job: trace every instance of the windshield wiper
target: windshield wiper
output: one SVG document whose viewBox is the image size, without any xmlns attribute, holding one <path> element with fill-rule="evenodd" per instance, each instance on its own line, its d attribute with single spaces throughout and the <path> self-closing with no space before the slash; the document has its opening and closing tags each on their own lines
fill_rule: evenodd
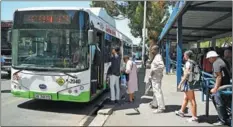
<svg viewBox="0 0 233 127">
<path fill-rule="evenodd" d="M 64 74 L 69 76 L 73 78 L 77 78 L 77 76 L 74 76 L 65 72 L 63 72 Z"/>
<path fill-rule="evenodd" d="M 25 67 L 24 67 L 20 69 L 19 68 L 21 67 L 15 67 L 20 70 L 18 70 L 18 71 L 13 74 L 16 74 L 24 70 L 27 70 L 24 68 L 29 67 L 33 65 L 29 65 Z"/>
</svg>

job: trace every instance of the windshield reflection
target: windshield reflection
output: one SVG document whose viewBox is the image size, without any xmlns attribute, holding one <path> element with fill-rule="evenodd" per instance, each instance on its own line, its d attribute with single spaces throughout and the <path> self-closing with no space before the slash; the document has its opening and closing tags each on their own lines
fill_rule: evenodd
<svg viewBox="0 0 233 127">
<path fill-rule="evenodd" d="M 82 31 L 76 30 L 66 30 L 54 29 L 52 30 L 19 30 L 18 39 L 18 43 L 13 45 L 18 49 L 18 53 L 13 55 L 18 59 L 13 59 L 13 66 L 21 68 L 19 67 L 26 68 L 24 67 L 33 68 L 44 68 L 48 69 L 59 68 L 62 70 L 72 69 L 73 70 L 80 70 L 88 68 L 88 58 L 87 60 L 88 51 L 87 36 Z"/>
</svg>

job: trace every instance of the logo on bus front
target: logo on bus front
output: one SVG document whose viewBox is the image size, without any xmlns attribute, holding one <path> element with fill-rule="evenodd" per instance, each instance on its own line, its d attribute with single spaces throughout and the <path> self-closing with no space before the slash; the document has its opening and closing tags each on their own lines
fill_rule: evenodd
<svg viewBox="0 0 233 127">
<path fill-rule="evenodd" d="M 59 84 L 58 85 L 62 86 L 65 82 L 65 80 L 64 79 L 60 77 L 61 78 L 59 78 L 55 81 Z"/>
<path fill-rule="evenodd" d="M 39 84 L 39 88 L 42 89 L 46 89 L 48 87 L 44 84 Z"/>
</svg>

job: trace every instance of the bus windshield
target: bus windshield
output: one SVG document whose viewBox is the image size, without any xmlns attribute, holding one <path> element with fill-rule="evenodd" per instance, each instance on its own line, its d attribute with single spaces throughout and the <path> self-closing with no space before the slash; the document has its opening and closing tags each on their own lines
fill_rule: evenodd
<svg viewBox="0 0 233 127">
<path fill-rule="evenodd" d="M 88 51 L 88 47 L 87 36 L 84 31 L 77 30 L 71 29 L 22 29 L 18 30 L 13 30 L 14 37 L 12 38 L 16 40 L 12 45 L 16 49 L 13 54 L 13 67 L 25 69 L 31 69 L 52 70 L 56 69 L 62 71 L 78 71 L 83 70 L 88 68 L 88 57 L 87 59 Z"/>
<path fill-rule="evenodd" d="M 75 72 L 84 70 L 88 69 L 88 39 L 87 35 L 89 27 L 89 15 L 87 12 L 76 10 L 32 10 L 28 11 L 16 11 L 14 15 L 14 22 L 12 32 L 12 45 L 13 49 L 12 56 L 12 67 L 19 69 L 24 69 L 58 71 L 68 71 Z"/>
</svg>

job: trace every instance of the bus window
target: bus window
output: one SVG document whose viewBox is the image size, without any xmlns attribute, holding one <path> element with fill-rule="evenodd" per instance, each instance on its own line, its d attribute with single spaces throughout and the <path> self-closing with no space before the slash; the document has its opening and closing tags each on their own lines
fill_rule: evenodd
<svg viewBox="0 0 233 127">
<path fill-rule="evenodd" d="M 96 47 L 95 45 L 91 45 L 91 64 L 94 64 L 94 60 Z"/>
<path fill-rule="evenodd" d="M 111 42 L 107 40 L 105 40 L 104 54 L 104 57 L 105 63 L 108 62 L 110 62 L 111 52 Z"/>
</svg>

